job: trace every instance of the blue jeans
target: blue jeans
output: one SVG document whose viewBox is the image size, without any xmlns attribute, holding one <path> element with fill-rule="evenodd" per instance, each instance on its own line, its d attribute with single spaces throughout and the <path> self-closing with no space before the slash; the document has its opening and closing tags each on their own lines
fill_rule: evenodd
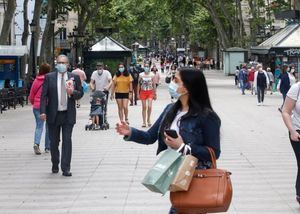
<svg viewBox="0 0 300 214">
<path fill-rule="evenodd" d="M 40 119 L 40 113 L 39 109 L 33 109 L 33 111 L 35 118 L 36 122 L 36 126 L 34 140 L 34 144 L 40 145 L 40 143 L 44 126 L 44 121 Z M 50 149 L 50 143 L 48 131 L 48 125 L 46 124 L 45 142 L 45 149 Z"/>
<path fill-rule="evenodd" d="M 240 87 L 243 95 L 244 93 L 245 95 L 246 84 L 246 82 L 245 84 L 243 80 L 240 80 Z"/>
</svg>

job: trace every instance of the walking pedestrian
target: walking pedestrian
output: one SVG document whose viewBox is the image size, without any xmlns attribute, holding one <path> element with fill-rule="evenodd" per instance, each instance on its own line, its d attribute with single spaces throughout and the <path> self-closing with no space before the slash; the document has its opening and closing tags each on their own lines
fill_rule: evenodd
<svg viewBox="0 0 300 214">
<path fill-rule="evenodd" d="M 171 79 L 171 82 L 174 78 L 176 73 L 177 68 L 175 64 L 172 64 L 172 65 L 169 71 L 166 76 Z M 173 98 L 171 95 L 171 102 L 173 102 Z"/>
<path fill-rule="evenodd" d="M 59 55 L 57 58 L 57 63 L 55 67 L 56 71 L 46 74 L 42 92 L 40 112 L 41 113 L 40 117 L 42 120 L 46 120 L 49 127 L 49 136 L 51 144 L 51 149 L 52 173 L 58 173 L 59 169 L 60 155 L 59 148 L 60 136 L 60 132 L 62 129 L 62 141 L 61 164 L 62 176 L 73 176 L 70 171 L 71 167 L 72 145 L 72 133 L 73 127 L 76 122 L 76 114 L 75 101 L 81 98 L 83 94 L 80 78 L 72 73 L 67 71 L 69 64 L 69 60 L 67 56 L 63 55 Z"/>
<path fill-rule="evenodd" d="M 282 94 L 283 102 L 280 108 L 277 109 L 281 112 L 282 112 L 282 108 L 286 97 L 286 95 L 290 88 L 290 80 L 288 72 L 288 67 L 286 64 L 283 68 L 282 72 L 279 77 L 279 81 L 277 87 L 281 93 Z"/>
<path fill-rule="evenodd" d="M 131 76 L 123 63 L 118 64 L 118 69 L 116 72 L 115 76 L 113 77 L 112 90 L 111 95 L 111 99 L 115 98 L 118 106 L 118 113 L 120 121 L 126 121 L 127 124 L 129 124 L 128 115 L 128 102 L 132 95 L 132 82 L 133 80 Z"/>
<path fill-rule="evenodd" d="M 292 66 L 291 68 L 288 68 L 287 70 L 290 82 L 290 86 L 291 86 L 296 83 L 295 70 Z"/>
<path fill-rule="evenodd" d="M 150 69 L 149 64 L 146 63 L 144 66 L 144 72 L 142 72 L 139 76 L 139 85 L 138 83 L 139 98 L 142 102 L 142 114 L 143 122 L 142 127 L 146 127 L 146 120 L 149 127 L 152 125 L 151 122 L 152 102 L 152 101 L 156 99 L 156 92 L 155 77 L 154 73 L 150 72 Z"/>
<path fill-rule="evenodd" d="M 81 64 L 78 64 L 74 70 L 73 69 L 72 73 L 79 76 L 81 81 L 81 85 L 83 86 L 83 84 L 87 84 L 85 82 L 87 78 L 85 72 L 84 73 L 83 68 Z M 76 107 L 79 108 L 80 108 L 80 99 L 76 100 Z"/>
<path fill-rule="evenodd" d="M 132 63 L 130 66 L 129 72 L 133 80 L 132 83 L 133 92 L 130 100 L 130 106 L 137 105 L 138 95 L 138 84 L 140 69 L 137 64 L 135 67 Z"/>
<path fill-rule="evenodd" d="M 220 128 L 221 122 L 218 116 L 214 111 L 211 105 L 206 82 L 205 77 L 202 71 L 192 68 L 183 67 L 178 69 L 174 79 L 169 86 L 172 93 L 178 100 L 173 104 L 168 105 L 153 125 L 148 131 L 144 131 L 128 126 L 125 122 L 121 122 L 116 125 L 116 131 L 121 135 L 126 136 L 123 138 L 127 141 L 133 141 L 137 143 L 146 145 L 155 143 L 158 139 L 158 145 L 157 154 L 167 149 L 177 149 L 184 144 L 190 145 L 192 153 L 199 161 L 197 168 L 202 169 L 211 168 L 211 158 L 207 146 L 212 148 L 215 151 L 217 159 L 220 154 Z M 178 138 L 173 138 L 165 133 L 165 129 L 174 129 L 177 133 Z M 172 207 L 169 213 L 173 214 L 177 213 L 174 207 Z"/>
<path fill-rule="evenodd" d="M 156 88 L 157 88 L 160 82 L 160 75 L 158 70 L 156 66 L 154 64 L 151 70 L 152 73 L 153 71 L 154 77 L 154 81 Z"/>
<path fill-rule="evenodd" d="M 268 67 L 267 70 L 267 72 L 269 80 L 269 84 L 268 88 L 269 88 L 271 92 L 270 93 L 272 96 L 273 92 L 273 87 L 275 80 L 275 79 L 270 67 Z"/>
<path fill-rule="evenodd" d="M 257 101 L 258 99 L 257 105 L 260 106 L 264 104 L 264 100 L 265 90 L 269 84 L 269 81 L 268 76 L 266 71 L 264 70 L 263 69 L 261 64 L 258 64 L 256 68 L 257 68 L 257 71 L 255 72 L 254 79 L 254 86 L 257 92 Z"/>
<path fill-rule="evenodd" d="M 254 80 L 255 68 L 252 66 L 249 70 L 248 75 L 248 79 L 250 86 L 251 93 L 253 96 L 254 86 Z"/>
<path fill-rule="evenodd" d="M 109 95 L 109 91 L 111 87 L 112 83 L 112 78 L 111 74 L 108 70 L 104 69 L 104 65 L 103 62 L 98 62 L 96 65 L 96 69 L 92 74 L 90 83 L 91 93 L 93 93 L 96 91 L 101 91 L 105 93 L 106 95 L 106 106 L 108 101 Z"/>
<path fill-rule="evenodd" d="M 247 68 L 245 63 L 242 67 L 242 69 L 240 69 L 238 77 L 239 77 L 239 81 L 241 90 L 242 91 L 242 95 L 245 95 L 245 91 L 247 82 Z"/>
<path fill-rule="evenodd" d="M 296 190 L 296 199 L 299 204 L 300 204 L 300 101 L 299 97 L 300 87 L 300 83 L 295 83 L 297 84 L 292 85 L 287 94 L 282 110 L 282 117 L 285 124 L 288 129 L 290 142 L 294 152 L 297 162 L 297 175 L 295 188 Z"/>
<path fill-rule="evenodd" d="M 275 81 L 274 92 L 276 90 L 280 79 L 281 71 L 280 67 L 281 66 L 277 65 L 274 73 Z"/>
<path fill-rule="evenodd" d="M 34 137 L 34 144 L 33 148 L 36 155 L 40 155 L 41 154 L 40 147 L 40 143 L 44 127 L 45 122 L 40 117 L 40 107 L 42 91 L 42 87 L 45 79 L 45 75 L 50 72 L 51 68 L 49 64 L 45 63 L 44 63 L 39 67 L 39 72 L 33 83 L 30 91 L 29 100 L 33 107 L 33 113 L 35 118 L 36 124 L 35 132 Z M 46 123 L 45 132 L 45 153 L 49 153 L 50 151 L 50 142 L 49 137 L 48 126 Z"/>
<path fill-rule="evenodd" d="M 240 70 L 239 66 L 236 66 L 235 77 L 235 86 L 239 87 L 239 70 Z"/>
</svg>

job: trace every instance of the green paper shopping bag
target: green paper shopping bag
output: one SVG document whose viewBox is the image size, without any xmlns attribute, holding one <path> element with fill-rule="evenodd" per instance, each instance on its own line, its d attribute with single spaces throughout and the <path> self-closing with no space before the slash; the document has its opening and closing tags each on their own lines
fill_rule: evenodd
<svg viewBox="0 0 300 214">
<path fill-rule="evenodd" d="M 177 151 L 172 149 L 167 149 L 160 157 L 156 162 L 154 165 L 148 172 L 144 178 L 142 182 L 142 184 L 146 187 L 151 191 L 160 193 L 164 194 L 168 191 L 170 184 L 171 184 L 182 161 L 182 154 L 178 152 L 183 148 L 181 146 Z"/>
</svg>

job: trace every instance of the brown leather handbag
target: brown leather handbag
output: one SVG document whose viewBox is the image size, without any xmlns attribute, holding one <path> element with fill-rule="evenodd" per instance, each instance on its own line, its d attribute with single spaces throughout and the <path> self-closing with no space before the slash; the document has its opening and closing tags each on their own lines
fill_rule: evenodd
<svg viewBox="0 0 300 214">
<path fill-rule="evenodd" d="M 216 168 L 216 157 L 213 149 L 207 147 L 210 153 L 212 160 L 212 168 L 208 169 L 200 170 L 196 170 L 195 172 L 188 191 L 178 192 L 170 192 L 170 199 L 172 204 L 176 209 L 178 213 L 183 214 L 192 214 L 207 213 L 226 212 L 230 205 L 232 197 L 232 186 L 230 177 L 231 173 L 225 170 L 219 169 Z"/>
</svg>

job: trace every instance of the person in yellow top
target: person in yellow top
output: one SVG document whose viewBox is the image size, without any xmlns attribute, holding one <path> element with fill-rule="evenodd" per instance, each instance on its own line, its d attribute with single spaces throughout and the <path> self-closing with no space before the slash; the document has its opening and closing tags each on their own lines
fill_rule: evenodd
<svg viewBox="0 0 300 214">
<path fill-rule="evenodd" d="M 128 124 L 129 124 L 128 117 L 128 102 L 132 95 L 132 82 L 133 80 L 131 76 L 123 63 L 120 63 L 116 72 L 115 76 L 113 77 L 113 81 L 111 95 L 111 99 L 116 99 L 118 107 L 118 112 L 120 120 L 120 121 L 124 121 Z"/>
</svg>

